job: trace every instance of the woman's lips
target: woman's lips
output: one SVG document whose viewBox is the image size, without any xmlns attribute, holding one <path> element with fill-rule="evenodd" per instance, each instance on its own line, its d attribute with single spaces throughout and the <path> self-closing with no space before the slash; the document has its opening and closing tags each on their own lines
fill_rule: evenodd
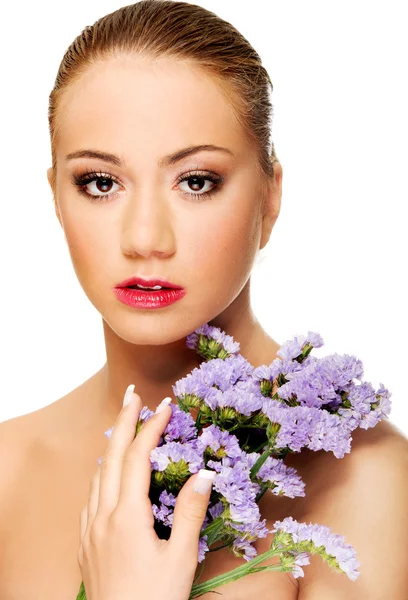
<svg viewBox="0 0 408 600">
<path fill-rule="evenodd" d="M 183 289 L 182 287 L 167 281 L 163 279 L 157 278 L 144 279 L 144 278 L 138 276 L 134 276 L 125 280 L 117 285 L 116 288 L 124 288 L 132 286 L 139 284 L 145 287 L 154 287 L 159 285 L 163 288 L 174 289 Z"/>
<path fill-rule="evenodd" d="M 113 290 L 117 298 L 123 303 L 134 308 L 148 309 L 165 307 L 181 299 L 187 292 L 183 289 L 162 289 L 157 291 L 136 289 L 128 287 L 116 287 Z"/>
</svg>

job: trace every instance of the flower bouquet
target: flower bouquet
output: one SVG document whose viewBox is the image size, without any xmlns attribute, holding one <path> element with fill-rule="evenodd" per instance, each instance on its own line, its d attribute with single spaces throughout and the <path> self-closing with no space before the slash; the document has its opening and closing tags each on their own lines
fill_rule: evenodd
<svg viewBox="0 0 408 600">
<path fill-rule="evenodd" d="M 150 453 L 151 471 L 150 499 L 155 520 L 155 529 L 159 537 L 169 539 L 177 494 L 189 477 L 204 467 L 216 472 L 207 512 L 201 531 L 198 551 L 200 564 L 207 553 L 227 546 L 232 554 L 244 559 L 245 563 L 232 570 L 202 583 L 196 583 L 201 573 L 195 578 L 189 599 L 196 598 L 217 587 L 252 573 L 263 571 L 290 571 L 296 578 L 304 575 L 303 566 L 309 564 L 309 555 L 317 554 L 337 571 L 346 574 L 353 582 L 359 576 L 356 552 L 343 536 L 333 533 L 324 525 L 300 523 L 290 517 L 276 522 L 270 531 L 266 526 L 266 520 L 261 520 L 258 502 L 266 491 L 292 498 L 305 495 L 305 485 L 295 469 L 283 464 L 287 454 L 306 449 L 332 451 L 338 459 L 351 451 L 351 432 L 358 427 L 366 429 L 373 427 L 391 411 L 390 394 L 382 383 L 376 392 L 369 382 L 361 382 L 363 367 L 361 361 L 352 356 L 335 354 L 318 359 L 310 354 L 312 349 L 324 346 L 320 334 L 310 332 L 305 336 L 298 336 L 282 345 L 273 363 L 255 368 L 239 353 L 240 345 L 218 328 L 205 324 L 187 337 L 187 346 L 204 358 L 202 364 L 172 386 L 178 404 L 172 406 L 172 415 L 158 446 Z M 252 542 L 275 533 L 269 550 L 258 556 Z M 143 406 L 136 428 L 136 435 L 153 413 Z M 279 564 L 259 566 L 263 561 L 274 556 L 279 557 Z M 86 599 L 83 582 L 76 600 Z M 113 428 L 104 433 L 109 439 Z"/>
</svg>

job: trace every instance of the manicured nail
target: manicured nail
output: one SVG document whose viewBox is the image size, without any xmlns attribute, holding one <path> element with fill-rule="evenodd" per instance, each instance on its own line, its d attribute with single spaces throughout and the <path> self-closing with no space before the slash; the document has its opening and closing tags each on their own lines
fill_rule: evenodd
<svg viewBox="0 0 408 600">
<path fill-rule="evenodd" d="M 134 384 L 130 384 L 127 388 L 125 393 L 123 403 L 123 407 L 127 406 L 131 401 L 135 386 Z"/>
<path fill-rule="evenodd" d="M 198 476 L 195 481 L 194 488 L 194 492 L 201 494 L 205 494 L 211 489 L 214 479 L 216 475 L 216 471 L 212 471 L 204 469 L 201 469 L 198 474 Z"/>
<path fill-rule="evenodd" d="M 167 397 L 163 399 L 156 409 L 155 414 L 157 414 L 161 412 L 172 402 L 172 398 L 168 397 Z"/>
</svg>

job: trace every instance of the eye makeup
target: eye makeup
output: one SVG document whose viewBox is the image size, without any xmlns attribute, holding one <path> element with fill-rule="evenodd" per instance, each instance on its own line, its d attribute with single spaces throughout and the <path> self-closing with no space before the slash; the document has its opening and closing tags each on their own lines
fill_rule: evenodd
<svg viewBox="0 0 408 600">
<path fill-rule="evenodd" d="M 117 196 L 118 190 L 111 192 L 113 185 L 121 186 L 120 181 L 114 176 L 106 172 L 89 170 L 72 174 L 72 182 L 76 187 L 79 193 L 94 202 L 105 202 Z M 189 197 L 194 200 L 200 201 L 205 198 L 208 199 L 214 194 L 218 192 L 221 186 L 224 181 L 223 177 L 211 171 L 200 170 L 196 169 L 181 174 L 177 176 L 176 180 L 177 186 L 186 181 L 194 181 L 193 185 L 200 185 L 204 182 L 210 182 L 212 185 L 211 189 L 203 192 L 191 192 L 181 191 L 182 194 Z M 87 189 L 90 184 L 95 184 L 93 193 Z M 109 187 L 104 191 L 103 187 Z"/>
</svg>

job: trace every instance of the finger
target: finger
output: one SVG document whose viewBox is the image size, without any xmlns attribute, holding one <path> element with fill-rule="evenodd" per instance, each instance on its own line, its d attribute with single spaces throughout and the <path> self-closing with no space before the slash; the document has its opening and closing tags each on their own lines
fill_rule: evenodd
<svg viewBox="0 0 408 600">
<path fill-rule="evenodd" d="M 150 451 L 156 448 L 172 414 L 170 404 L 172 399 L 168 397 L 163 400 L 157 408 L 155 413 L 143 426 L 128 450 L 123 462 L 122 475 L 118 505 L 125 510 L 136 511 L 141 525 L 153 523 L 153 514 L 149 494 L 151 478 L 151 472 Z"/>
<path fill-rule="evenodd" d="M 87 505 L 82 510 L 80 516 L 80 526 L 79 545 L 77 555 L 77 560 L 80 567 L 83 563 L 83 542 L 85 534 L 87 527 Z"/>
<path fill-rule="evenodd" d="M 86 505 L 82 510 L 80 516 L 80 538 L 79 540 L 81 545 L 85 534 L 85 532 L 87 528 L 87 523 L 88 517 L 87 515 L 88 509 Z"/>
<path fill-rule="evenodd" d="M 201 469 L 199 473 L 190 477 L 179 492 L 174 509 L 174 513 L 171 534 L 168 543 L 171 548 L 170 555 L 177 556 L 192 556 L 195 569 L 198 562 L 198 544 L 201 530 L 207 510 L 212 487 L 216 472 L 205 469 Z"/>
<path fill-rule="evenodd" d="M 115 422 L 109 442 L 101 462 L 101 469 L 98 512 L 100 515 L 109 516 L 115 508 L 118 502 L 122 472 L 123 460 L 126 452 L 135 437 L 135 431 L 141 408 L 141 397 L 134 393 L 134 384 L 130 384 L 127 389 L 124 398 L 124 405 Z M 130 398 L 130 403 L 126 403 Z"/>
<path fill-rule="evenodd" d="M 98 509 L 99 496 L 100 478 L 100 466 L 97 470 L 92 478 L 90 486 L 90 491 L 87 506 L 87 529 L 90 528 L 95 517 Z"/>
</svg>

